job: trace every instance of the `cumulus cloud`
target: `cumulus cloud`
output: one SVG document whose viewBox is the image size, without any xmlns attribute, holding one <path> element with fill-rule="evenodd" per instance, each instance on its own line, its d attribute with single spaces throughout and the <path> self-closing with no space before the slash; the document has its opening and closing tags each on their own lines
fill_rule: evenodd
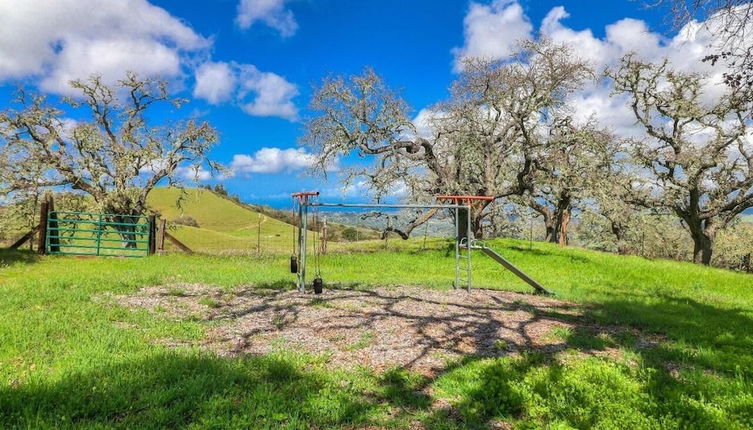
<svg viewBox="0 0 753 430">
<path fill-rule="evenodd" d="M 243 29 L 248 29 L 255 23 L 260 22 L 278 31 L 282 37 L 287 37 L 292 36 L 298 30 L 298 25 L 292 12 L 284 7 L 288 0 L 241 0 L 238 6 L 238 14 L 236 20 L 237 24 Z"/>
<path fill-rule="evenodd" d="M 203 99 L 212 104 L 218 104 L 229 101 L 236 103 L 243 111 L 254 116 L 269 116 L 280 117 L 294 122 L 298 116 L 298 109 L 292 101 L 299 93 L 296 85 L 289 82 L 281 76 L 274 73 L 261 71 L 253 65 L 221 62 L 209 62 L 200 66 L 196 71 L 196 84 L 193 94 L 195 98 Z"/>
<path fill-rule="evenodd" d="M 189 165 L 183 165 L 176 168 L 171 176 L 175 179 L 191 181 L 205 181 L 212 178 L 212 172 L 208 170 L 203 166 Z M 148 176 L 157 172 L 167 167 L 167 160 L 163 158 L 153 160 L 140 170 L 140 174 Z M 225 179 L 224 175 L 217 178 L 220 179 Z"/>
<path fill-rule="evenodd" d="M 569 44 L 577 56 L 589 62 L 597 74 L 616 65 L 624 55 L 633 52 L 641 59 L 656 62 L 662 61 L 666 58 L 675 69 L 707 76 L 704 87 L 704 101 L 714 101 L 727 89 L 722 83 L 725 69 L 719 66 L 715 67 L 701 61 L 715 42 L 715 25 L 720 25 L 718 21 L 690 22 L 671 38 L 650 29 L 644 21 L 626 18 L 607 25 L 604 37 L 596 37 L 590 29 L 576 30 L 566 25 L 569 14 L 564 7 L 558 6 L 549 11 L 539 26 L 539 34 L 557 43 Z M 511 0 L 497 0 L 489 5 L 472 3 L 464 21 L 465 41 L 463 47 L 455 49 L 455 70 L 459 71 L 464 57 L 476 57 L 503 59 L 511 54 L 520 40 L 532 37 L 533 26 L 518 2 Z M 570 101 L 576 116 L 583 119 L 593 116 L 621 136 L 636 136 L 640 131 L 635 123 L 633 114 L 626 105 L 626 96 L 610 97 L 609 82 L 597 83 L 574 95 Z M 420 112 L 416 122 L 421 124 L 422 116 Z"/>
<path fill-rule="evenodd" d="M 488 5 L 472 2 L 464 20 L 464 46 L 452 50 L 455 57 L 454 71 L 462 70 L 464 59 L 470 57 L 503 58 L 515 52 L 515 48 L 521 40 L 530 39 L 533 27 L 519 3 L 509 0 L 496 0 Z"/>
<path fill-rule="evenodd" d="M 236 87 L 237 83 L 236 74 L 228 63 L 216 62 L 207 62 L 198 67 L 195 72 L 195 87 L 193 93 L 193 97 L 205 100 L 211 104 L 216 105 L 230 100 Z"/>
<path fill-rule="evenodd" d="M 292 100 L 299 93 L 296 86 L 275 73 L 259 71 L 256 67 L 244 64 L 241 68 L 240 79 L 240 97 L 245 100 L 248 93 L 253 96 L 251 101 L 242 104 L 242 109 L 249 114 L 257 116 L 278 116 L 293 121 L 297 119 L 297 109 Z"/>
<path fill-rule="evenodd" d="M 42 89 L 57 93 L 70 93 L 69 80 L 100 74 L 109 82 L 122 78 L 126 71 L 133 71 L 142 75 L 177 76 L 181 71 L 181 65 L 185 56 L 203 52 L 212 42 L 198 34 L 183 22 L 145 0 L 127 0 L 108 2 L 96 0 L 0 0 L 0 80 L 33 76 L 37 78 Z"/>
<path fill-rule="evenodd" d="M 192 181 L 204 181 L 208 180 L 212 178 L 212 173 L 204 168 L 200 166 L 182 166 L 175 169 L 175 177 L 181 178 L 185 180 Z"/>
<path fill-rule="evenodd" d="M 295 171 L 305 169 L 312 166 L 315 160 L 314 155 L 309 153 L 303 148 L 293 148 L 283 149 L 275 147 L 263 147 L 251 155 L 241 154 L 235 154 L 229 168 L 236 174 L 247 174 L 252 173 L 269 174 Z"/>
<path fill-rule="evenodd" d="M 327 198 L 351 199 L 368 200 L 374 200 L 377 196 L 370 182 L 364 179 L 360 179 L 353 182 L 348 183 L 335 187 L 329 187 L 322 190 L 321 196 Z M 394 182 L 390 188 L 380 195 L 380 199 L 388 201 L 399 200 L 404 199 L 410 196 L 410 187 L 403 181 L 399 180 Z"/>
</svg>

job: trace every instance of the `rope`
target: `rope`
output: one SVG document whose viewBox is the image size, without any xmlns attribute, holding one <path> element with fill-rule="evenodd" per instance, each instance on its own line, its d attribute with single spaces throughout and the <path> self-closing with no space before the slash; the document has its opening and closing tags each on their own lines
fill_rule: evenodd
<svg viewBox="0 0 753 430">
<path fill-rule="evenodd" d="M 296 199 L 293 199 L 292 206 L 292 234 L 293 246 L 292 250 L 293 250 L 292 254 L 297 256 L 297 235 L 298 223 L 296 207 Z"/>
<path fill-rule="evenodd" d="M 321 277 L 320 251 L 319 246 L 319 242 L 321 242 L 320 233 L 321 235 L 321 226 L 319 223 L 319 207 L 314 205 L 313 218 L 315 229 L 313 237 L 314 255 L 315 277 Z"/>
</svg>

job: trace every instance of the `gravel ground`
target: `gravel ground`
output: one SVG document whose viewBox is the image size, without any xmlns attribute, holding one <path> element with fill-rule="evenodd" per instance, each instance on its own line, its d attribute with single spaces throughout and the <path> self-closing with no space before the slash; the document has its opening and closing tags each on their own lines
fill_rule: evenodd
<svg viewBox="0 0 753 430">
<path fill-rule="evenodd" d="M 279 348 L 328 355 L 331 364 L 337 366 L 365 365 L 377 371 L 398 365 L 430 375 L 444 368 L 448 360 L 469 354 L 486 357 L 507 355 L 533 349 L 552 353 L 566 348 L 564 338 L 554 335 L 557 327 L 567 330 L 587 330 L 594 333 L 608 333 L 615 330 L 586 323 L 579 307 L 572 303 L 545 297 L 490 290 L 474 290 L 469 293 L 463 290 L 443 291 L 413 287 L 381 287 L 368 290 L 328 289 L 321 295 L 301 294 L 296 291 L 241 287 L 231 290 L 196 284 L 144 287 L 134 295 L 116 297 L 117 302 L 132 309 L 143 308 L 179 319 L 190 318 L 211 322 L 202 345 L 221 355 L 264 354 Z M 603 348 L 596 354 L 615 353 Z"/>
</svg>

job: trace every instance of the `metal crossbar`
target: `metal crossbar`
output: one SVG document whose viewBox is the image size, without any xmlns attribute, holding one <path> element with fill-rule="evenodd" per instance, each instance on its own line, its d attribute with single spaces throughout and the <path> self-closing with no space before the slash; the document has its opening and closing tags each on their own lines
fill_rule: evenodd
<svg viewBox="0 0 753 430">
<path fill-rule="evenodd" d="M 468 206 L 460 205 L 453 205 L 431 204 L 424 205 L 414 204 L 360 204 L 338 203 L 307 203 L 308 206 L 313 207 L 335 207 L 368 208 L 402 208 L 425 209 L 466 209 Z"/>
</svg>

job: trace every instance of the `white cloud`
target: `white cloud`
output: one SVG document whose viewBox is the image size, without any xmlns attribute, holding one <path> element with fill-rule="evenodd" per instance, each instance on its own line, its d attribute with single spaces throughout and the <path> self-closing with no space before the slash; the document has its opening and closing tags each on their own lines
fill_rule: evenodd
<svg viewBox="0 0 753 430">
<path fill-rule="evenodd" d="M 666 37 L 650 29 L 645 22 L 629 18 L 621 19 L 605 27 L 605 37 L 596 37 L 590 29 L 575 30 L 564 24 L 569 15 L 564 7 L 559 6 L 550 10 L 541 23 L 539 30 L 541 35 L 559 43 L 567 44 L 572 47 L 575 55 L 589 62 L 597 74 L 609 67 L 614 67 L 623 56 L 633 51 L 644 60 L 658 62 L 667 57 L 672 67 L 678 70 L 698 73 L 706 76 L 703 101 L 713 102 L 727 89 L 722 83 L 723 66 L 714 67 L 702 61 L 715 41 L 714 34 L 719 34 L 715 26 L 723 25 L 718 20 L 704 23 L 692 21 L 672 37 Z M 496 0 L 490 5 L 472 4 L 465 18 L 465 43 L 463 47 L 454 50 L 456 58 L 455 68 L 457 72 L 462 58 L 470 56 L 497 59 L 504 59 L 515 49 L 516 41 L 531 37 L 532 26 L 517 0 Z M 636 126 L 633 114 L 626 105 L 626 96 L 610 97 L 609 82 L 599 82 L 572 96 L 571 103 L 577 118 L 584 119 L 594 115 L 604 125 L 610 127 L 621 136 L 636 136 L 641 130 Z M 423 110 L 416 119 L 417 127 L 426 122 Z"/>
<path fill-rule="evenodd" d="M 59 93 L 70 93 L 69 80 L 79 78 L 86 78 L 93 74 L 101 74 L 106 81 L 111 82 L 124 76 L 125 71 L 133 71 L 143 75 L 177 76 L 185 56 L 203 52 L 212 42 L 195 32 L 190 27 L 161 8 L 151 5 L 147 0 L 128 0 L 103 2 L 98 0 L 0 0 L 0 80 L 35 76 L 44 90 Z"/>
<path fill-rule="evenodd" d="M 235 173 L 255 173 L 268 174 L 295 171 L 305 169 L 312 166 L 315 160 L 314 155 L 309 153 L 303 148 L 294 148 L 282 149 L 274 147 L 263 147 L 251 155 L 241 154 L 235 154 L 230 165 L 231 170 Z"/>
<path fill-rule="evenodd" d="M 173 171 L 172 178 L 190 181 L 205 181 L 212 178 L 212 172 L 206 169 L 202 166 L 190 165 L 185 165 L 183 166 L 179 166 Z M 140 170 L 140 175 L 151 175 L 167 167 L 167 160 L 163 158 L 152 160 L 152 161 Z M 221 175 L 217 179 L 225 179 L 225 177 Z"/>
<path fill-rule="evenodd" d="M 208 180 L 212 178 L 212 173 L 204 168 L 200 166 L 199 167 L 193 166 L 182 166 L 175 169 L 175 176 L 189 181 L 204 181 Z"/>
<path fill-rule="evenodd" d="M 211 104 L 219 104 L 227 101 L 231 99 L 237 83 L 236 75 L 229 64 L 220 62 L 208 62 L 201 65 L 195 72 L 195 87 L 193 93 L 194 98 L 204 99 Z"/>
<path fill-rule="evenodd" d="M 368 201 L 373 200 L 377 197 L 371 183 L 363 178 L 350 183 L 344 184 L 337 187 L 331 187 L 323 189 L 321 193 L 321 197 L 330 198 L 350 199 L 355 198 Z M 387 190 L 380 197 L 382 201 L 388 201 L 401 200 L 407 198 L 410 194 L 410 188 L 404 181 L 398 180 Z"/>
<path fill-rule="evenodd" d="M 292 100 L 299 92 L 296 85 L 289 82 L 281 76 L 274 73 L 261 71 L 253 65 L 221 62 L 207 62 L 199 67 L 196 71 L 196 85 L 193 93 L 194 97 L 207 100 L 211 104 L 218 104 L 231 100 L 239 106 L 244 112 L 254 116 L 270 116 L 279 117 L 292 121 L 297 120 L 298 110 Z"/>
<path fill-rule="evenodd" d="M 245 65 L 241 67 L 240 80 L 240 98 L 245 98 L 246 94 L 250 92 L 254 96 L 251 101 L 242 104 L 242 109 L 249 114 L 257 116 L 278 116 L 294 122 L 297 118 L 298 111 L 292 100 L 299 93 L 296 86 L 275 73 L 267 72 L 262 72 L 252 65 Z"/>
<path fill-rule="evenodd" d="M 533 26 L 521 7 L 517 2 L 510 0 L 494 0 L 489 6 L 472 2 L 464 20 L 464 46 L 452 50 L 455 57 L 454 71 L 461 71 L 463 64 L 463 59 L 470 57 L 503 58 L 515 52 L 515 48 L 521 40 L 530 39 Z"/>
<path fill-rule="evenodd" d="M 242 29 L 247 29 L 257 22 L 261 22 L 272 28 L 276 29 L 283 37 L 293 36 L 299 27 L 292 12 L 285 8 L 285 3 L 289 0 L 241 0 L 238 6 L 238 13 L 236 21 Z"/>
</svg>

